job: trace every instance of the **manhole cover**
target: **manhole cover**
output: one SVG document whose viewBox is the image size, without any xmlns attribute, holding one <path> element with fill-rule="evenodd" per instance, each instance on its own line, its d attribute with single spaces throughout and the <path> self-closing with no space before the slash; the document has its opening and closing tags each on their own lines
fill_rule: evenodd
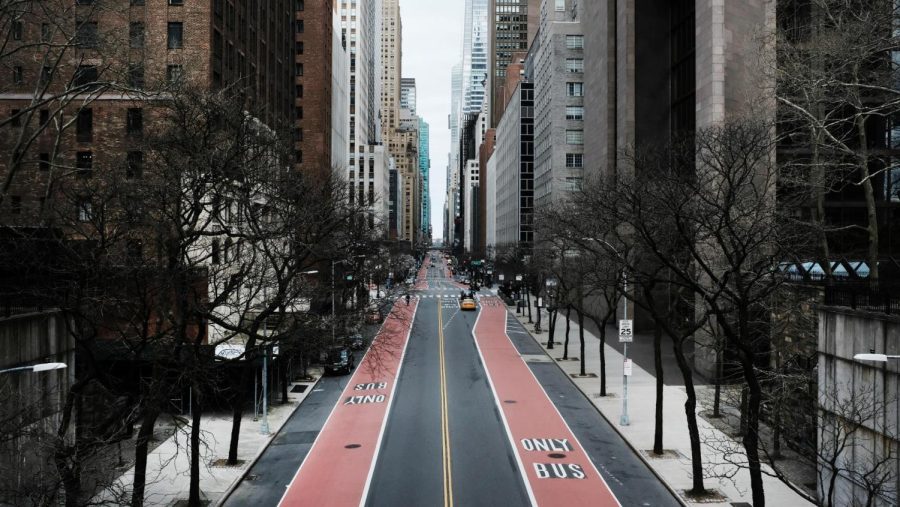
<svg viewBox="0 0 900 507">
<path fill-rule="evenodd" d="M 514 400 L 504 400 L 504 403 L 509 404 L 513 404 L 518 403 Z"/>
<path fill-rule="evenodd" d="M 290 392 L 295 393 L 304 393 L 308 387 L 307 385 L 299 384 L 292 387 Z"/>
<path fill-rule="evenodd" d="M 362 446 L 359 444 L 350 444 L 343 446 L 348 449 L 354 449 L 359 448 Z"/>
<path fill-rule="evenodd" d="M 561 459 L 566 457 L 566 455 L 562 453 L 552 453 L 548 454 L 548 457 L 556 459 Z"/>
</svg>

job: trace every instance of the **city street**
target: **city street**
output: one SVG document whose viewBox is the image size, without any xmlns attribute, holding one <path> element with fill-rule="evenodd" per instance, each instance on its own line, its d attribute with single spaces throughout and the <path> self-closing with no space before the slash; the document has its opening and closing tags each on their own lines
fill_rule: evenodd
<svg viewBox="0 0 900 507">
<path fill-rule="evenodd" d="M 426 259 L 408 306 L 401 297 L 365 357 L 351 376 L 324 378 L 292 417 L 225 504 L 229 506 L 395 505 L 679 505 L 672 495 L 529 336 L 524 334 L 498 298 L 485 292 L 479 294 L 477 311 L 459 310 L 460 285 L 452 280 L 445 265 L 430 266 Z"/>
</svg>

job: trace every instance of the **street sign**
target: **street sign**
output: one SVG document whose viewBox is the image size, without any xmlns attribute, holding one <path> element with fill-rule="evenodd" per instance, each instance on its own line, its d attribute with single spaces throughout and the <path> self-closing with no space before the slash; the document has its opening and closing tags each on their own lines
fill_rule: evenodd
<svg viewBox="0 0 900 507">
<path fill-rule="evenodd" d="M 500 281 L 504 281 L 505 277 L 505 275 L 501 274 L 499 275 L 498 276 Z"/>
<path fill-rule="evenodd" d="M 516 275 L 515 280 L 518 281 L 522 281 L 522 275 Z"/>
<path fill-rule="evenodd" d="M 633 364 L 631 359 L 626 359 L 624 360 L 623 369 L 623 375 L 627 377 L 632 376 Z"/>
<path fill-rule="evenodd" d="M 541 308 L 543 307 L 543 301 L 541 297 L 538 297 L 537 300 L 536 307 Z"/>
<path fill-rule="evenodd" d="M 633 321 L 630 319 L 619 319 L 619 343 L 631 343 L 633 340 Z"/>
<path fill-rule="evenodd" d="M 280 350 L 278 345 L 274 345 L 272 351 L 273 349 L 273 356 L 278 356 Z"/>
</svg>

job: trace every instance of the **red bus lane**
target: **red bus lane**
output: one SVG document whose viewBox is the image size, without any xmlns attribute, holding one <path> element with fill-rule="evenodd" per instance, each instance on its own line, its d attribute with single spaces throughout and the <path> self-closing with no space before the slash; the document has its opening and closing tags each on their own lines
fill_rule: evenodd
<svg viewBox="0 0 900 507">
<path fill-rule="evenodd" d="M 417 274 L 417 277 L 415 281 L 414 288 L 416 290 L 424 290 L 429 288 L 429 285 L 427 281 L 427 271 L 430 266 L 430 260 L 427 256 L 424 260 L 422 265 Z"/>
<path fill-rule="evenodd" d="M 288 487 L 279 504 L 286 507 L 305 506 L 356 506 L 364 502 L 384 430 L 417 306 L 418 299 L 411 299 L 408 306 L 401 301 L 396 304 L 348 383 L 304 461 Z"/>
<path fill-rule="evenodd" d="M 511 444 L 514 448 L 520 470 L 526 478 L 526 486 L 533 503 L 540 506 L 550 505 L 581 506 L 619 506 L 619 503 L 556 408 L 506 334 L 506 309 L 497 299 L 496 304 L 483 304 L 473 332 L 499 409 L 502 415 Z"/>
</svg>

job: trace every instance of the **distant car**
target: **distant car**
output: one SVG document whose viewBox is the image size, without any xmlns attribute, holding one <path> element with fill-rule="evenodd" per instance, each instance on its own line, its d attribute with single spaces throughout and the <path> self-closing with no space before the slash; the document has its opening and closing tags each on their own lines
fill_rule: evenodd
<svg viewBox="0 0 900 507">
<path fill-rule="evenodd" d="M 477 309 L 477 305 L 475 299 L 470 297 L 466 297 L 460 300 L 460 309 L 466 311 L 473 311 Z"/>
<path fill-rule="evenodd" d="M 352 350 L 361 350 L 364 346 L 364 340 L 362 335 L 358 333 L 349 336 L 348 341 L 349 345 Z"/>
<path fill-rule="evenodd" d="M 377 324 L 381 323 L 383 319 L 381 313 L 376 307 L 375 309 L 371 309 L 367 312 L 365 316 L 365 320 L 367 324 Z"/>
<path fill-rule="evenodd" d="M 326 374 L 340 373 L 349 374 L 355 365 L 355 358 L 352 350 L 345 346 L 334 346 L 327 350 L 324 368 Z"/>
</svg>

